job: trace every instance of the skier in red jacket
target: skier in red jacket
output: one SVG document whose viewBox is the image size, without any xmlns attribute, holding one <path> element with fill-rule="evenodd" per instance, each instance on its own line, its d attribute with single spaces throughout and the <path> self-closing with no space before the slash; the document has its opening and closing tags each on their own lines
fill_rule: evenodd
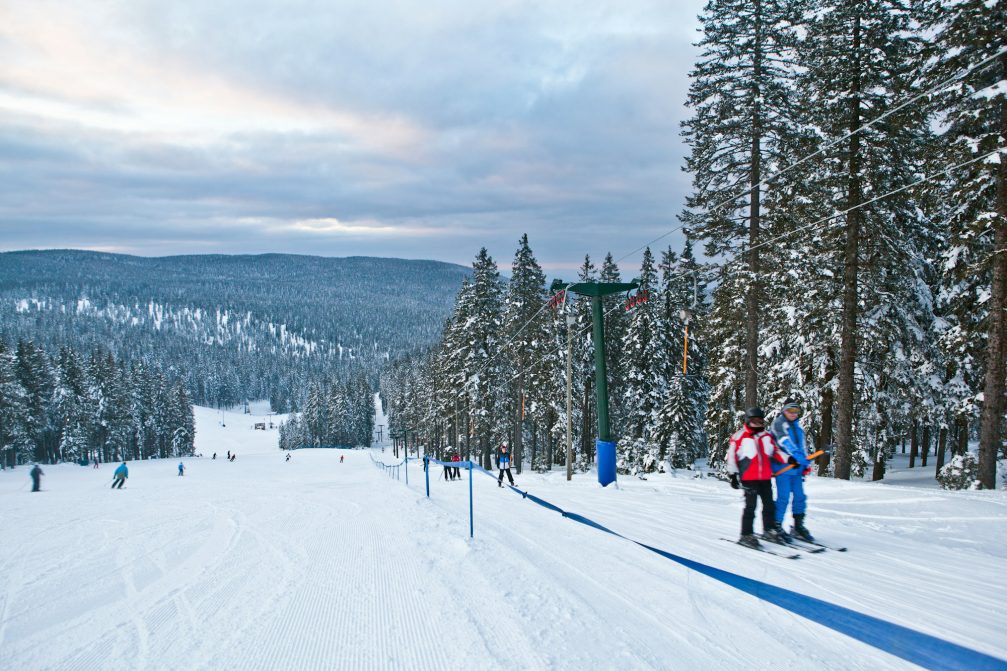
<svg viewBox="0 0 1007 671">
<path fill-rule="evenodd" d="M 795 459 L 786 455 L 777 445 L 772 435 L 765 429 L 765 415 L 761 408 L 753 407 L 746 410 L 744 427 L 732 436 L 727 454 L 726 469 L 730 476 L 732 489 L 744 488 L 745 506 L 742 518 L 741 536 L 738 543 L 750 547 L 759 547 L 759 542 L 754 533 L 754 519 L 757 500 L 762 499 L 763 539 L 779 543 L 785 540 L 779 533 L 775 519 L 775 508 L 773 499 L 771 459 L 781 463 L 796 463 Z"/>
</svg>

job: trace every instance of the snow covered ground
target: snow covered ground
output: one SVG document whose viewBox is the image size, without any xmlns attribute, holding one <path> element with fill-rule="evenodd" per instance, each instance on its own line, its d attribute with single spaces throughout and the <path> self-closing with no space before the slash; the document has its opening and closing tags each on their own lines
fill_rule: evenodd
<svg viewBox="0 0 1007 671">
<path fill-rule="evenodd" d="M 287 463 L 276 447 L 276 431 L 254 431 L 248 418 L 201 409 L 197 413 L 198 459 L 186 459 L 186 477 L 176 477 L 176 461 L 132 462 L 126 489 L 110 491 L 111 466 L 94 470 L 73 465 L 47 466 L 41 494 L 31 494 L 26 467 L 0 473 L 0 669 L 735 669 L 902 669 L 916 666 L 678 565 L 625 540 L 579 525 L 475 474 L 475 539 L 468 539 L 468 481 L 445 482 L 432 468 L 431 498 L 425 498 L 420 469 L 412 464 L 409 487 L 372 466 L 370 455 L 392 463 L 391 451 L 300 450 Z M 519 476 L 518 485 L 568 510 L 576 511 L 636 540 L 736 573 L 823 599 L 1007 659 L 1001 616 L 1007 603 L 1007 494 L 1000 492 L 953 493 L 895 485 L 840 482 L 809 477 L 809 527 L 825 541 L 849 546 L 849 552 L 808 555 L 796 561 L 761 555 L 717 539 L 737 536 L 740 496 L 721 482 L 684 476 L 620 480 L 620 488 L 601 488 L 586 474 L 569 483 L 558 473 Z M 231 449 L 239 454 L 234 463 L 208 458 Z"/>
</svg>

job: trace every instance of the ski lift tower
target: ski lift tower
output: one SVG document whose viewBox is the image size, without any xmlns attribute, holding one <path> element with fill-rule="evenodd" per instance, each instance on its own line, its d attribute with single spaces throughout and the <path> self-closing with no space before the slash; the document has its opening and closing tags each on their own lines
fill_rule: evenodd
<svg viewBox="0 0 1007 671">
<path fill-rule="evenodd" d="M 592 306 L 594 354 L 596 382 L 595 386 L 598 421 L 598 438 L 596 442 L 596 457 L 598 468 L 598 479 L 601 486 L 606 486 L 616 480 L 616 444 L 612 440 L 609 424 L 607 378 L 605 357 L 603 296 L 628 292 L 639 288 L 639 282 L 635 280 L 629 283 L 609 283 L 589 282 L 567 283 L 560 280 L 554 280 L 550 288 L 553 293 L 564 291 L 590 297 Z"/>
</svg>

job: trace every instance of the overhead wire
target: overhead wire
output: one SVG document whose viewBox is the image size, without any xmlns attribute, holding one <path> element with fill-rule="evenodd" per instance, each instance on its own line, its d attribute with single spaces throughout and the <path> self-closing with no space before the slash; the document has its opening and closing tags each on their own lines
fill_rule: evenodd
<svg viewBox="0 0 1007 671">
<path fill-rule="evenodd" d="M 975 72 L 983 70 L 1001 56 L 1007 53 L 1007 47 L 978 62 L 955 75 L 947 78 L 939 83 L 922 91 L 860 126 L 827 143 L 817 150 L 801 158 L 744 190 L 718 202 L 708 209 L 709 213 L 715 212 L 728 205 L 759 187 L 767 185 L 793 169 L 820 155 L 856 134 L 871 127 L 899 111 L 931 94 L 956 82 Z M 503 346 L 490 356 L 473 375 L 480 375 L 496 357 L 509 350 L 515 340 L 538 316 L 549 305 L 551 298 L 545 300 L 536 312 L 524 322 L 518 330 L 509 336 Z M 684 228 L 684 224 L 670 230 L 616 259 L 613 263 L 617 264 L 678 231 Z M 747 249 L 751 251 L 765 245 L 761 244 Z"/>
<path fill-rule="evenodd" d="M 916 187 L 963 167 L 983 161 L 997 154 L 1002 154 L 1007 161 L 1007 149 L 999 148 L 979 156 L 930 174 L 912 182 L 865 201 L 818 219 L 810 223 L 788 231 L 776 237 L 739 251 L 731 258 L 706 267 L 725 267 L 755 249 L 771 244 L 794 234 L 813 228 L 884 199 Z M 501 382 L 496 388 L 502 388 L 526 373 L 522 370 Z M 591 329 L 593 325 L 588 325 L 574 332 L 574 337 L 581 337 Z M 441 419 L 448 423 L 458 418 L 462 413 L 456 412 Z M 690 271 L 671 276 L 670 279 L 676 279 L 690 275 L 697 271 Z M 604 312 L 602 317 L 606 317 L 619 308 L 618 304 Z M 458 391 L 460 397 L 467 392 L 464 387 Z M 564 347 L 556 351 L 562 353 Z M 486 369 L 484 365 L 479 372 Z"/>
<path fill-rule="evenodd" d="M 983 69 L 1007 52 L 1004 48 L 961 72 L 913 96 L 887 111 L 785 167 L 739 193 L 724 199 L 709 208 L 707 212 L 714 212 L 759 187 L 764 186 L 856 134 L 873 126 L 888 117 L 927 96 L 958 81 L 975 72 Z M 978 162 L 1003 151 L 998 149 L 981 156 L 965 161 L 873 198 L 777 236 L 741 250 L 730 259 L 716 264 L 706 264 L 707 268 L 727 265 L 743 255 L 771 244 L 795 233 L 812 228 L 888 197 L 907 190 L 962 167 Z M 486 359 L 474 373 L 466 376 L 466 381 L 458 393 L 463 396 L 467 381 L 482 374 L 497 357 L 509 350 L 518 337 L 552 302 L 551 296 L 514 332 L 500 348 Z M 653 244 L 684 228 L 684 224 L 666 232 L 615 260 L 616 264 L 649 247 Z M 668 279 L 676 279 L 694 274 L 696 269 L 670 276 Z M 501 384 L 509 384 L 526 373 L 522 370 Z M 574 334 L 579 337 L 586 333 L 591 327 L 587 326 Z M 459 416 L 457 412 L 443 419 L 449 422 Z M 607 316 L 618 308 L 618 304 L 603 314 Z M 567 290 L 581 282 L 567 285 Z"/>
</svg>

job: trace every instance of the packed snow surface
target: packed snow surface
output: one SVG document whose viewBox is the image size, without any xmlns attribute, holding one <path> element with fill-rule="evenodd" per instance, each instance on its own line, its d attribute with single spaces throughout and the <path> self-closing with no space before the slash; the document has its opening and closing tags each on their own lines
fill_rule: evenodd
<svg viewBox="0 0 1007 671">
<path fill-rule="evenodd" d="M 916 666 L 680 566 L 624 540 L 575 523 L 503 489 L 483 474 L 474 475 L 475 538 L 468 538 L 468 480 L 445 482 L 438 466 L 431 470 L 431 498 L 425 498 L 421 469 L 411 463 L 408 486 L 372 465 L 370 456 L 393 463 L 391 450 L 296 450 L 288 463 L 276 446 L 277 430 L 254 431 L 251 416 L 217 411 L 197 409 L 197 450 L 204 458 L 185 459 L 185 477 L 177 477 L 177 460 L 132 462 L 125 490 L 109 490 L 113 467 L 44 466 L 43 492 L 31 494 L 27 467 L 0 473 L 0 669 L 848 669 L 914 669 Z M 602 489 L 585 473 L 568 483 L 562 473 L 522 473 L 517 485 L 639 541 L 736 573 L 809 595 L 1007 659 L 1001 616 L 1007 603 L 1007 498 L 1003 492 L 951 492 L 809 478 L 809 526 L 822 540 L 850 548 L 791 561 L 757 553 L 717 539 L 737 536 L 741 506 L 739 494 L 720 481 L 661 475 Z M 233 463 L 221 459 L 228 449 L 239 454 Z"/>
</svg>

